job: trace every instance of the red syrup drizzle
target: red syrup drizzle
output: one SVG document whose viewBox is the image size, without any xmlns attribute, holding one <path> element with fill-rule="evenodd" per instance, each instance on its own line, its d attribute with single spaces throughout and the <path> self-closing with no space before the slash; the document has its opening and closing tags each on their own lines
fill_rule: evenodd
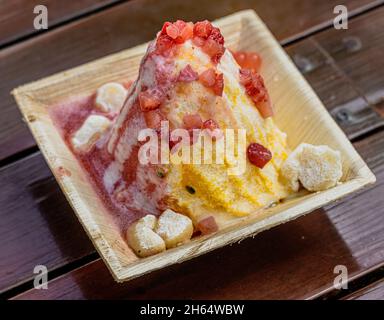
<svg viewBox="0 0 384 320">
<path fill-rule="evenodd" d="M 54 123 L 66 144 L 83 168 L 92 185 L 108 211 L 111 215 L 122 233 L 129 224 L 141 217 L 142 213 L 134 211 L 128 208 L 114 200 L 106 189 L 103 182 L 103 177 L 106 170 L 113 160 L 113 156 L 108 153 L 105 142 L 101 147 L 96 144 L 89 152 L 82 154 L 78 153 L 73 149 L 70 141 L 71 137 L 81 126 L 87 117 L 94 114 L 99 114 L 105 116 L 114 122 L 117 116 L 100 112 L 95 109 L 95 94 L 84 97 L 74 97 L 50 107 L 50 115 Z M 130 164 L 129 168 L 125 166 L 123 173 L 128 180 L 134 179 L 136 168 Z M 130 83 L 122 83 L 127 89 Z M 130 174 L 126 171 L 132 171 Z"/>
</svg>

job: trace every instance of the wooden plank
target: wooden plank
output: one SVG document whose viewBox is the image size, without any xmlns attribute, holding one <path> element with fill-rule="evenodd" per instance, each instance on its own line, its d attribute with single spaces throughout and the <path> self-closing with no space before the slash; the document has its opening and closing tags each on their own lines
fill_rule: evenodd
<svg viewBox="0 0 384 320">
<path fill-rule="evenodd" d="M 343 300 L 384 300 L 384 279 L 382 279 L 375 282 L 374 283 L 363 288 L 343 298 Z"/>
<path fill-rule="evenodd" d="M 384 261 L 384 216 L 382 210 L 384 203 L 382 195 L 384 191 L 384 130 L 374 135 L 354 144 L 376 174 L 378 181 L 375 186 L 334 205 L 260 234 L 253 239 L 247 239 L 238 244 L 225 247 L 185 263 L 160 270 L 124 284 L 115 283 L 101 259 L 97 260 L 51 281 L 48 290 L 31 290 L 19 295 L 16 299 L 37 299 L 132 298 L 147 299 L 151 298 L 224 299 L 289 299 L 310 298 L 331 290 L 335 275 L 333 271 L 336 265 L 346 265 L 350 276 L 354 278 Z M 73 233 L 66 227 L 65 233 Z"/>
<path fill-rule="evenodd" d="M 367 102 L 383 114 L 384 108 L 384 76 L 375 70 L 384 70 L 384 61 L 383 57 L 384 43 L 383 39 L 384 29 L 384 6 L 379 9 L 375 10 L 368 15 L 359 17 L 353 20 L 349 29 L 341 32 L 342 37 L 337 30 L 332 30 L 319 34 L 314 37 L 319 44 L 327 53 L 331 62 L 338 65 L 340 72 L 349 78 L 354 85 L 357 91 L 361 93 Z"/>
<path fill-rule="evenodd" d="M 124 49 L 149 40 L 161 26 L 163 21 L 181 18 L 188 20 L 209 19 L 214 19 L 245 8 L 252 8 L 256 10 L 267 24 L 278 39 L 283 42 L 306 32 L 310 29 L 319 28 L 330 24 L 334 16 L 333 9 L 335 5 L 347 3 L 351 16 L 355 13 L 375 5 L 384 1 L 357 0 L 343 1 L 336 0 L 319 2 L 315 0 L 308 1 L 294 0 L 288 2 L 260 0 L 248 0 L 244 1 L 226 0 L 216 1 L 196 0 L 182 1 L 168 0 L 162 1 L 144 0 L 125 3 L 78 21 L 0 51 L 0 72 L 2 79 L 0 86 L 0 107 L 3 115 L 0 119 L 0 160 L 35 145 L 31 135 L 24 124 L 12 98 L 9 93 L 13 88 L 25 83 L 42 77 L 89 61 L 113 52 Z"/>
<path fill-rule="evenodd" d="M 38 32 L 38 30 L 34 29 L 33 21 L 36 16 L 33 11 L 36 5 L 45 5 L 48 10 L 48 27 L 51 28 L 58 24 L 103 7 L 112 3 L 117 2 L 117 0 L 83 0 L 71 1 L 49 0 L 14 0 L 10 1 L 2 1 L 0 8 L 0 46 L 2 46 L 24 36 L 30 35 Z"/>
<path fill-rule="evenodd" d="M 321 39 L 314 37 L 299 42 L 287 47 L 287 52 L 301 71 L 307 80 L 312 86 L 331 114 L 350 139 L 352 139 L 360 135 L 379 127 L 384 126 L 384 117 L 379 114 L 375 109 L 375 105 L 370 104 L 364 95 L 356 86 L 355 82 L 340 68 L 339 64 L 344 64 L 344 61 L 350 59 L 350 54 L 347 53 L 336 62 L 322 46 L 328 46 L 327 37 L 322 35 L 333 34 L 334 30 L 321 33 Z M 369 63 L 370 58 L 362 52 L 356 53 L 366 65 L 373 65 L 373 63 Z M 378 68 L 375 72 L 375 77 L 382 77 Z M 351 28 L 358 29 L 356 25 L 352 25 Z M 343 38 L 337 34 L 338 39 Z M 384 10 L 382 14 L 384 17 Z"/>
<path fill-rule="evenodd" d="M 381 71 L 384 69 L 384 62 L 382 53 L 384 49 L 384 43 L 383 39 L 384 35 L 384 6 L 366 15 L 356 18 L 351 22 L 348 30 L 341 31 L 333 29 L 319 34 L 313 37 L 314 40 L 327 57 L 330 64 L 335 65 L 338 69 L 340 74 L 348 79 L 353 87 L 363 98 L 365 102 L 369 104 L 370 108 L 366 108 L 363 102 L 355 101 L 340 105 L 333 109 L 334 114 L 341 116 L 342 122 L 358 127 L 355 134 L 361 131 L 368 127 L 372 128 L 383 126 L 384 114 L 384 78 Z M 379 113 L 368 112 L 367 109 L 375 110 Z M 345 111 L 344 117 L 339 113 Z"/>
<path fill-rule="evenodd" d="M 0 292 L 27 280 L 33 277 L 33 268 L 38 264 L 44 264 L 50 269 L 81 258 L 94 250 L 92 245 L 72 211 L 57 184 L 40 153 L 35 154 L 6 167 L 0 171 L 0 187 L 2 191 L 0 195 L 0 230 L 2 246 L 0 252 Z"/>
</svg>

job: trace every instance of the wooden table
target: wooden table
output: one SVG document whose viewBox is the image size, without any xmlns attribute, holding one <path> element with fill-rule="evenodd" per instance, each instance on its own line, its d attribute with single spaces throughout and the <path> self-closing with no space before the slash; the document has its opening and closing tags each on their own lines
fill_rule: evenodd
<svg viewBox="0 0 384 320">
<path fill-rule="evenodd" d="M 0 291 L 6 299 L 98 299 L 111 298 L 138 299 L 163 298 L 214 299 L 277 299 L 338 298 L 347 299 L 384 298 L 384 61 L 384 1 L 360 0 L 341 1 L 293 0 L 223 0 L 219 1 L 195 0 L 136 0 L 130 1 L 96 0 L 58 1 L 7 0 L 0 2 L 0 138 L 0 240 Z M 155 272 L 124 284 L 115 283 L 70 208 L 45 162 L 9 93 L 16 86 L 150 40 L 165 20 L 180 18 L 187 20 L 214 19 L 245 8 L 254 8 L 281 43 L 365 160 L 377 176 L 377 183 L 368 189 L 296 220 L 236 244 L 215 251 L 190 261 Z M 33 30 L 33 6 L 44 3 L 49 9 L 49 29 L 42 32 Z M 338 4 L 345 4 L 349 10 L 349 30 L 333 29 L 333 7 Z M 33 290 L 33 267 L 44 264 L 49 270 L 49 290 Z M 346 265 L 349 275 L 348 290 L 333 289 L 335 265 Z"/>
</svg>

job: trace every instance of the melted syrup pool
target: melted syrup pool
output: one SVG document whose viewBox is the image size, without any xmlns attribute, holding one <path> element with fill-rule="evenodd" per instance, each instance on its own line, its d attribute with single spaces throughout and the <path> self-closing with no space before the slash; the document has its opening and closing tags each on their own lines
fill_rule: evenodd
<svg viewBox="0 0 384 320">
<path fill-rule="evenodd" d="M 83 168 L 92 185 L 102 201 L 107 210 L 112 216 L 122 233 L 126 229 L 128 225 L 142 216 L 142 213 L 133 211 L 122 205 L 113 199 L 111 195 L 104 186 L 103 177 L 108 165 L 114 160 L 108 152 L 105 144 L 101 143 L 101 145 L 97 143 L 90 152 L 84 154 L 80 154 L 73 149 L 70 141 L 71 137 L 81 126 L 87 117 L 93 114 L 99 114 L 105 116 L 114 122 L 117 115 L 101 113 L 95 109 L 95 94 L 84 97 L 73 97 L 50 107 L 50 115 L 54 123 L 67 146 L 72 152 Z M 106 136 L 110 135 L 107 132 Z"/>
</svg>

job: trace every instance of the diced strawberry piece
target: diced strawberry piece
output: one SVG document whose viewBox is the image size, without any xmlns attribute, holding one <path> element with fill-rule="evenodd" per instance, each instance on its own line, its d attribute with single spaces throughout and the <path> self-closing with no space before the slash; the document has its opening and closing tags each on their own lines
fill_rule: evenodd
<svg viewBox="0 0 384 320">
<path fill-rule="evenodd" d="M 202 50 L 211 57 L 212 60 L 215 64 L 218 63 L 220 59 L 224 53 L 225 49 L 222 45 L 215 41 L 215 40 L 208 38 L 205 42 L 202 47 Z"/>
<path fill-rule="evenodd" d="M 222 46 L 224 45 L 224 38 L 222 34 L 221 33 L 219 28 L 213 27 L 211 32 L 208 38 L 211 39 L 217 43 Z"/>
<path fill-rule="evenodd" d="M 211 33 L 212 29 L 213 28 L 211 23 L 207 20 L 206 20 L 199 22 L 195 23 L 193 31 L 194 35 L 195 36 L 200 37 L 206 40 Z"/>
<path fill-rule="evenodd" d="M 160 32 L 156 43 L 156 47 L 159 54 L 163 54 L 167 52 L 171 47 L 172 49 L 173 44 L 180 44 L 193 37 L 193 23 L 187 23 L 181 20 L 177 20 L 175 23 L 165 22 Z"/>
<path fill-rule="evenodd" d="M 212 62 L 216 64 L 218 64 L 225 51 L 225 49 L 223 46 L 222 50 L 213 56 L 211 58 Z"/>
<path fill-rule="evenodd" d="M 187 114 L 189 115 L 185 115 L 183 118 L 184 127 L 187 129 L 201 129 L 203 124 L 203 122 L 199 114 Z"/>
<path fill-rule="evenodd" d="M 264 81 L 261 75 L 254 71 L 247 69 L 240 69 L 240 82 L 244 87 L 246 92 L 255 104 L 263 118 L 267 118 L 268 117 L 273 116 L 273 108 L 269 96 L 268 92 L 265 86 Z"/>
<path fill-rule="evenodd" d="M 197 47 L 202 47 L 204 45 L 205 41 L 206 40 L 200 37 L 194 37 L 192 41 L 193 41 L 194 45 L 199 46 Z"/>
<path fill-rule="evenodd" d="M 256 53 L 249 53 L 247 61 L 248 66 L 247 67 L 256 72 L 258 72 L 261 66 L 261 57 Z"/>
<path fill-rule="evenodd" d="M 177 20 L 173 25 L 178 28 L 179 32 L 180 31 L 188 24 L 185 21 L 181 20 Z"/>
<path fill-rule="evenodd" d="M 180 73 L 178 77 L 178 81 L 185 82 L 191 82 L 196 80 L 199 78 L 198 73 L 194 71 L 190 65 L 188 64 L 185 68 L 180 71 Z"/>
<path fill-rule="evenodd" d="M 259 111 L 263 118 L 266 118 L 271 117 L 274 115 L 274 111 L 273 106 L 271 103 L 270 99 L 268 98 L 266 101 L 258 102 L 256 105 Z"/>
<path fill-rule="evenodd" d="M 156 48 L 158 53 L 163 54 L 173 47 L 173 39 L 166 34 L 162 34 L 158 36 L 156 43 Z"/>
<path fill-rule="evenodd" d="M 144 117 L 147 127 L 152 129 L 156 129 L 160 128 L 161 124 L 161 121 L 165 119 L 164 118 L 160 111 L 157 109 L 155 110 L 151 110 L 147 112 L 144 112 Z"/>
<path fill-rule="evenodd" d="M 179 36 L 180 32 L 177 26 L 174 25 L 176 24 L 171 24 L 166 27 L 166 33 L 170 38 L 175 39 Z"/>
<path fill-rule="evenodd" d="M 222 73 L 216 75 L 215 83 L 212 88 L 216 96 L 222 96 L 224 84 L 223 75 Z"/>
<path fill-rule="evenodd" d="M 161 34 L 163 35 L 166 34 L 166 30 L 168 26 L 172 24 L 173 23 L 167 21 L 166 23 L 165 21 L 161 30 L 160 33 Z"/>
<path fill-rule="evenodd" d="M 217 231 L 218 230 L 218 226 L 214 217 L 212 216 L 210 216 L 201 220 L 197 223 L 197 229 L 200 230 L 203 235 L 205 235 L 213 233 Z"/>
<path fill-rule="evenodd" d="M 204 121 L 203 126 L 204 129 L 208 129 L 208 130 L 212 131 L 219 128 L 219 127 L 216 121 L 212 119 L 207 119 L 209 120 Z"/>
<path fill-rule="evenodd" d="M 245 86 L 246 86 L 251 83 L 252 83 L 252 74 L 251 70 L 242 68 L 239 70 L 240 78 L 240 83 Z"/>
<path fill-rule="evenodd" d="M 180 33 L 180 37 L 182 40 L 184 42 L 192 38 L 193 36 L 193 23 L 189 22 L 187 23 L 186 23 L 184 27 L 181 29 Z"/>
<path fill-rule="evenodd" d="M 189 22 L 190 23 L 187 23 L 181 20 L 177 20 L 174 24 L 175 28 L 176 26 L 178 30 L 178 37 L 173 41 L 178 44 L 184 43 L 187 40 L 193 37 L 193 23 Z"/>
<path fill-rule="evenodd" d="M 236 52 L 232 52 L 232 54 L 237 63 L 239 64 L 241 68 L 244 68 L 244 66 L 246 59 L 246 53 L 242 51 L 234 51 Z"/>
<path fill-rule="evenodd" d="M 197 22 L 194 27 L 194 38 L 193 40 L 194 44 L 202 48 L 203 51 L 211 57 L 212 61 L 216 64 L 218 63 L 225 51 L 224 44 L 224 38 L 218 28 L 212 26 L 211 23 L 206 20 L 202 22 Z"/>
<path fill-rule="evenodd" d="M 156 109 L 160 106 L 163 101 L 164 97 L 164 96 L 163 92 L 158 89 L 154 88 L 155 89 L 149 89 L 140 93 L 139 96 L 139 103 L 142 111 L 148 111 Z"/>
<path fill-rule="evenodd" d="M 257 53 L 251 52 L 237 51 L 239 52 L 234 52 L 233 55 L 238 64 L 239 64 L 241 68 L 248 69 L 255 72 L 258 72 L 260 68 L 261 64 L 261 59 L 259 55 Z"/>
<path fill-rule="evenodd" d="M 272 153 L 266 148 L 260 144 L 256 143 L 252 143 L 248 146 L 247 151 L 247 153 L 249 161 L 256 166 L 261 169 L 272 159 Z"/>
<path fill-rule="evenodd" d="M 133 81 L 131 80 L 126 80 L 128 81 L 124 81 L 122 84 L 125 88 L 125 89 L 129 90 L 130 88 L 133 83 Z"/>
<path fill-rule="evenodd" d="M 211 87 L 215 84 L 216 78 L 216 73 L 214 69 L 212 68 L 206 70 L 199 75 L 199 81 L 206 87 Z"/>
<path fill-rule="evenodd" d="M 215 70 L 212 68 L 210 68 L 201 73 L 199 77 L 199 81 L 206 87 L 211 88 L 215 94 L 215 95 L 220 96 L 222 96 L 223 89 L 224 85 L 223 74 L 216 74 Z"/>
<path fill-rule="evenodd" d="M 148 111 L 153 110 L 159 107 L 160 104 L 161 103 L 149 96 L 144 93 L 140 93 L 139 96 L 139 101 L 142 111 Z"/>
<path fill-rule="evenodd" d="M 247 85 L 246 84 L 246 89 L 247 93 L 251 96 L 253 101 L 256 103 L 261 102 L 265 102 L 268 98 L 268 93 L 265 86 L 263 78 L 259 74 L 255 73 L 252 73 L 252 82 Z"/>
</svg>

